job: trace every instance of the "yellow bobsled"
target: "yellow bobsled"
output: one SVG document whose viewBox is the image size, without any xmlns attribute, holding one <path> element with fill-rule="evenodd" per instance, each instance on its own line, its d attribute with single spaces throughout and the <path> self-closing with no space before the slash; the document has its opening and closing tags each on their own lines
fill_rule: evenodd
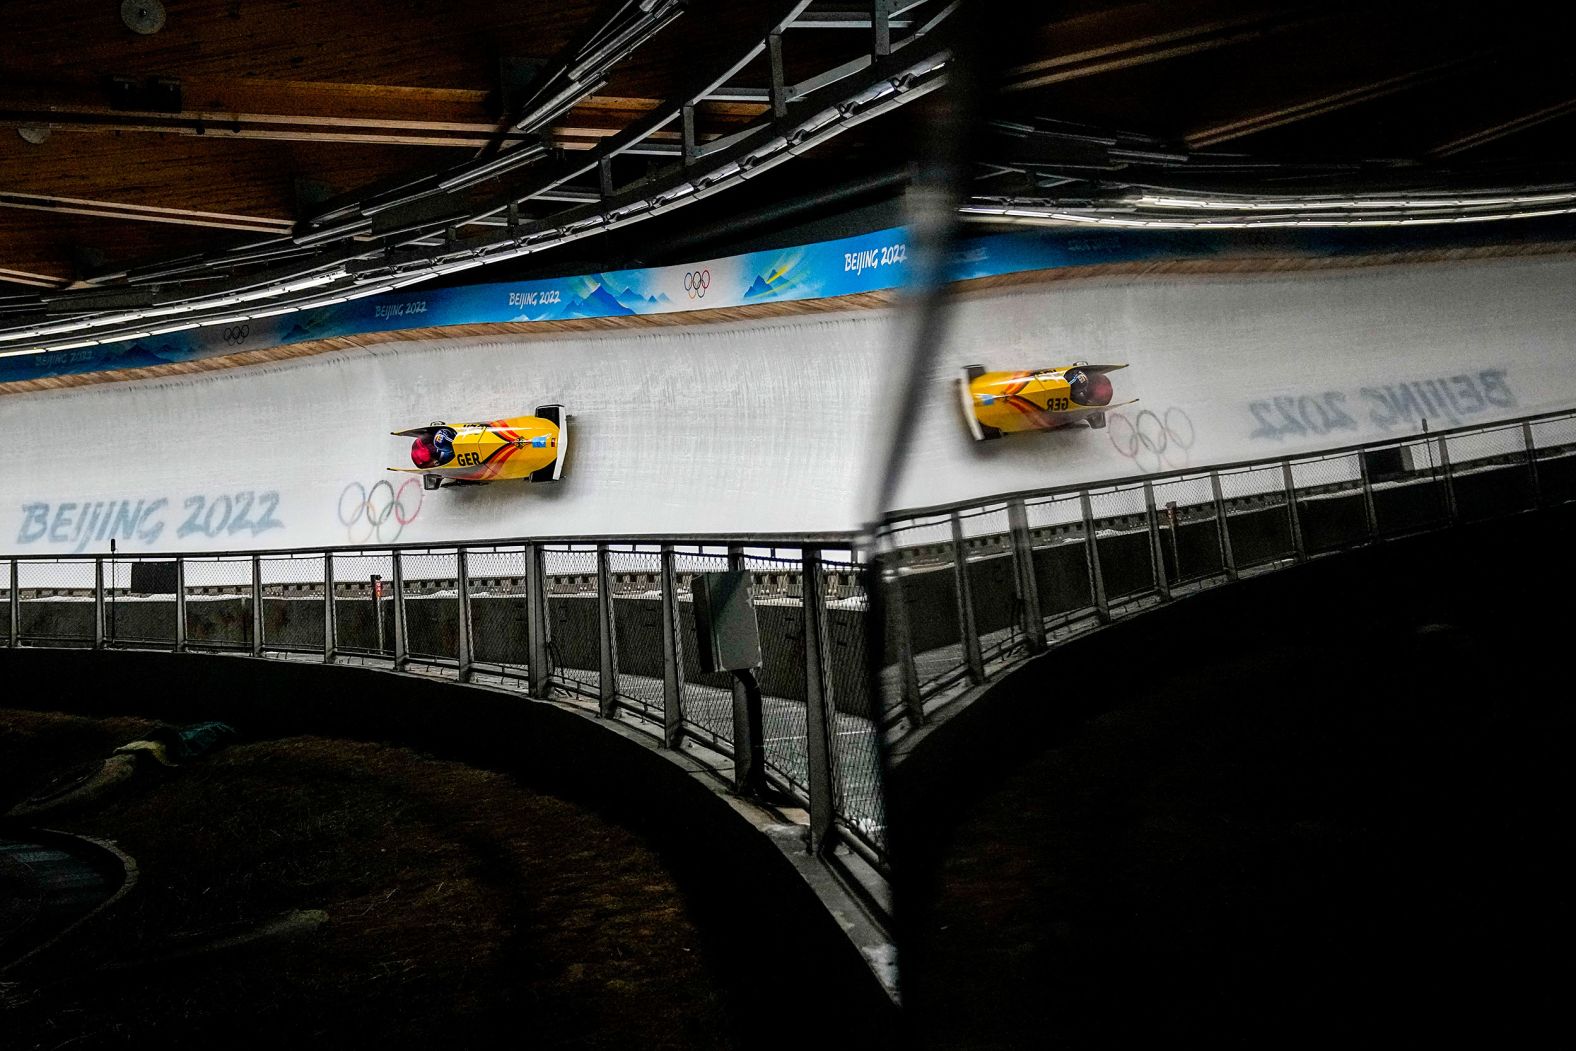
<svg viewBox="0 0 1576 1051">
<path fill-rule="evenodd" d="M 410 452 L 413 467 L 393 467 L 389 470 L 421 474 L 424 489 L 436 489 L 443 485 L 478 484 L 510 479 L 528 479 L 533 482 L 556 481 L 561 478 L 568 441 L 568 418 L 560 404 L 538 406 L 534 415 L 468 423 L 448 424 L 439 420 L 426 426 L 393 432 L 397 436 L 414 438 Z"/>
</svg>

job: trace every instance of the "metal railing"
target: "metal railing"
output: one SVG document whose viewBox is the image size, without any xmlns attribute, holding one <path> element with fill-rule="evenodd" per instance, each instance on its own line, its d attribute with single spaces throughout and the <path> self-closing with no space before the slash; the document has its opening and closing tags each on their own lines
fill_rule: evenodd
<svg viewBox="0 0 1576 1051">
<path fill-rule="evenodd" d="M 1576 412 L 1566 411 L 1292 456 L 1138 476 L 1104 483 L 1021 492 L 888 515 L 876 538 L 888 614 L 885 629 L 887 664 L 881 671 L 881 722 L 894 737 L 925 724 L 936 711 L 1049 645 L 1186 594 L 1379 540 L 1576 500 Z"/>
<path fill-rule="evenodd" d="M 535 698 L 564 697 L 649 733 L 669 749 L 690 742 L 724 759 L 733 758 L 734 707 L 744 702 L 732 679 L 699 670 L 689 583 L 695 573 L 728 568 L 752 570 L 761 636 L 764 751 L 769 781 L 807 807 L 813 849 L 842 840 L 884 869 L 886 825 L 882 788 L 882 740 L 919 728 L 941 707 L 1060 640 L 1215 585 L 1391 537 L 1576 500 L 1576 411 L 1305 454 L 1012 494 L 891 514 L 869 544 L 848 533 L 815 536 L 552 539 L 437 546 L 383 546 L 216 554 L 0 558 L 0 646 L 140 647 L 362 664 L 507 688 Z M 865 550 L 879 551 L 883 607 L 881 668 L 870 669 L 871 610 Z"/>
<path fill-rule="evenodd" d="M 531 697 L 569 699 L 649 733 L 670 749 L 690 740 L 714 756 L 733 758 L 735 689 L 731 676 L 701 672 L 689 586 L 693 574 L 732 567 L 754 571 L 764 664 L 760 671 L 767 780 L 805 805 L 811 848 L 819 851 L 841 840 L 883 867 L 886 842 L 877 723 L 865 673 L 866 600 L 861 565 L 848 538 L 800 536 L 709 542 L 693 538 L 550 541 L 174 555 L 16 556 L 0 559 L 0 646 L 143 648 L 215 652 L 382 667 L 516 690 Z"/>
</svg>

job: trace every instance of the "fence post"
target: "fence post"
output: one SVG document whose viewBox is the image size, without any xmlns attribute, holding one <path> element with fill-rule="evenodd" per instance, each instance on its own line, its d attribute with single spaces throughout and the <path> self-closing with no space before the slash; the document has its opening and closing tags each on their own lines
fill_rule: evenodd
<svg viewBox="0 0 1576 1051">
<path fill-rule="evenodd" d="M 106 646 L 105 627 L 105 595 L 104 562 L 103 558 L 95 558 L 95 563 L 93 645 L 93 649 L 102 649 Z"/>
<path fill-rule="evenodd" d="M 834 813 L 832 755 L 834 719 L 830 678 L 826 659 L 824 597 L 819 548 L 805 548 L 802 553 L 802 593 L 806 719 L 806 748 L 810 805 L 810 822 L 807 843 L 810 853 L 819 854 L 827 850 L 832 834 Z"/>
<path fill-rule="evenodd" d="M 925 716 L 915 657 L 907 600 L 901 577 L 894 564 L 888 574 L 883 566 L 881 585 L 886 591 L 883 606 L 891 634 L 896 642 L 900 697 L 903 708 L 912 726 L 916 728 L 924 724 Z"/>
<path fill-rule="evenodd" d="M 264 617 L 263 604 L 264 600 L 260 556 L 254 554 L 251 559 L 252 578 L 251 589 L 251 624 L 250 651 L 252 656 L 261 656 L 264 644 Z"/>
<path fill-rule="evenodd" d="M 616 624 L 613 604 L 611 570 L 608 549 L 606 543 L 598 543 L 597 548 L 597 592 L 599 635 L 599 714 L 605 718 L 615 718 L 616 712 L 618 677 Z"/>
<path fill-rule="evenodd" d="M 660 551 L 660 582 L 664 679 L 663 706 L 664 725 L 663 736 L 664 748 L 678 748 L 683 735 L 683 667 L 678 626 L 679 613 L 674 566 L 674 552 L 671 544 L 662 544 Z"/>
<path fill-rule="evenodd" d="M 734 783 L 736 792 L 746 789 L 745 774 L 751 767 L 752 750 L 758 746 L 763 746 L 765 742 L 757 742 L 752 738 L 748 691 L 739 675 L 731 675 L 731 708 L 732 744 L 735 774 Z M 730 572 L 743 572 L 746 567 L 743 549 L 740 545 L 729 545 L 727 552 L 727 565 Z"/>
<path fill-rule="evenodd" d="M 1096 539 L 1091 497 L 1088 490 L 1084 490 L 1079 493 L 1085 544 L 1086 564 L 1089 575 L 1092 597 L 1098 620 L 1102 623 L 1110 623 L 1111 616 L 1104 584 L 1100 558 Z"/>
<path fill-rule="evenodd" d="M 1290 460 L 1283 460 L 1281 465 L 1284 491 L 1287 503 L 1289 525 L 1294 557 L 1298 563 L 1306 560 L 1306 548 L 1301 526 L 1293 472 Z"/>
<path fill-rule="evenodd" d="M 9 564 L 8 618 L 9 622 L 8 630 L 9 644 L 12 648 L 17 648 L 20 644 L 20 622 L 19 561 L 13 558 Z"/>
<path fill-rule="evenodd" d="M 1369 540 L 1375 539 L 1378 535 L 1378 525 L 1372 485 L 1369 470 L 1366 450 L 1358 450 L 1357 455 L 1359 467 L 1366 528 Z"/>
<path fill-rule="evenodd" d="M 970 580 L 960 518 L 956 511 L 950 514 L 951 545 L 953 562 L 958 621 L 965 662 L 970 681 L 976 685 L 985 681 L 984 667 L 974 613 Z"/>
<path fill-rule="evenodd" d="M 1046 644 L 1046 634 L 1039 601 L 1037 577 L 1033 560 L 1033 550 L 1025 503 L 1019 498 L 1008 503 L 1008 518 L 1011 537 L 1019 608 L 1030 655 L 1043 651 Z"/>
<path fill-rule="evenodd" d="M 545 575 L 545 560 L 542 547 L 536 543 L 526 543 L 525 550 L 527 577 L 527 630 L 528 648 L 527 659 L 528 691 L 531 696 L 544 699 L 551 695 L 551 671 L 547 639 L 547 621 L 548 611 Z"/>
<path fill-rule="evenodd" d="M 394 670 L 404 670 L 408 662 L 406 612 L 402 560 L 402 552 L 396 549 L 392 552 L 391 581 L 394 607 L 393 650 Z"/>
<path fill-rule="evenodd" d="M 1163 602 L 1172 598 L 1169 583 L 1169 575 L 1166 569 L 1163 549 L 1160 537 L 1157 509 L 1152 484 L 1146 480 L 1142 486 L 1145 505 L 1146 523 L 1149 538 L 1153 580 L 1156 591 Z"/>
<path fill-rule="evenodd" d="M 1447 520 L 1450 524 L 1456 524 L 1458 517 L 1458 512 L 1453 480 L 1453 470 L 1448 449 L 1448 439 L 1442 435 L 1438 440 L 1440 456 L 1440 463 L 1444 473 L 1444 501 Z"/>
<path fill-rule="evenodd" d="M 176 622 L 174 648 L 176 652 L 186 651 L 187 645 L 187 622 L 185 564 L 185 559 L 178 556 L 175 560 L 175 592 Z"/>
<path fill-rule="evenodd" d="M 473 656 L 472 624 L 468 575 L 468 552 L 466 548 L 456 548 L 456 586 L 458 619 L 457 644 L 457 674 L 460 682 L 467 682 L 471 680 Z"/>
<path fill-rule="evenodd" d="M 1523 440 L 1527 461 L 1533 508 L 1542 507 L 1541 485 L 1538 468 L 1535 441 L 1530 421 L 1523 420 L 1521 425 Z"/>
<path fill-rule="evenodd" d="M 1238 574 L 1229 532 L 1229 521 L 1218 473 L 1211 470 L 1210 478 L 1215 510 L 1223 567 L 1228 580 L 1238 580 Z"/>
<path fill-rule="evenodd" d="M 323 657 L 324 663 L 333 663 L 336 656 L 337 634 L 335 622 L 333 553 L 325 551 L 323 557 L 324 595 L 324 636 Z"/>
</svg>

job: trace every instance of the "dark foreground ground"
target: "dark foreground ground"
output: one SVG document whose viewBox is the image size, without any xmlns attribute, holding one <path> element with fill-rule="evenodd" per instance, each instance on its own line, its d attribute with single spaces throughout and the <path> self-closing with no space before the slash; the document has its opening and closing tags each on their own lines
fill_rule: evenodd
<svg viewBox="0 0 1576 1051">
<path fill-rule="evenodd" d="M 1576 868 L 1571 862 L 1576 713 L 1568 683 L 1573 565 L 1564 517 L 1418 542 L 1195 599 L 1045 660 L 1002 689 L 1006 698 L 955 741 L 963 754 L 900 772 L 893 833 L 903 838 L 907 1043 L 922 1047 L 1139 1046 L 1180 1043 L 1241 1046 L 1503 1043 L 1563 1031 L 1570 988 Z"/>
<path fill-rule="evenodd" d="M 243 742 L 182 769 L 142 780 L 80 812 L 51 816 L 41 824 L 114 840 L 141 866 L 141 884 L 51 965 L 0 981 L 0 1046 L 17 1051 L 34 1048 L 302 1046 L 307 1047 L 738 1047 L 738 1023 L 717 991 L 726 987 L 674 882 L 656 854 L 631 833 L 581 807 L 523 787 L 506 776 L 384 745 L 306 737 Z M 150 721 L 0 710 L 0 812 L 44 782 L 99 760 L 149 729 Z M 293 910 L 323 910 L 328 921 L 291 935 L 208 952 L 193 948 L 248 931 Z"/>
</svg>

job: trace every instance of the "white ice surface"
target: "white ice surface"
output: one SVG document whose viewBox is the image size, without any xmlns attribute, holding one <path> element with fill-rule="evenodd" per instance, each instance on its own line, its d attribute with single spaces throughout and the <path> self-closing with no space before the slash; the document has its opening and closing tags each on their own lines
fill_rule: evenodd
<svg viewBox="0 0 1576 1051">
<path fill-rule="evenodd" d="M 1425 414 L 1432 430 L 1576 405 L 1572 342 L 1576 329 L 1576 260 L 1529 259 L 1270 275 L 1063 282 L 961 300 L 915 406 L 896 405 L 890 395 L 891 313 L 867 310 L 782 320 L 585 333 L 404 342 L 186 377 L 99 385 L 0 398 L 0 435 L 12 456 L 0 502 L 0 552 L 26 554 L 104 551 L 112 534 L 125 552 L 231 550 L 577 535 L 782 533 L 855 529 L 863 519 L 874 435 L 888 413 L 918 412 L 896 503 L 916 508 L 1006 492 L 1278 455 L 1416 433 Z M 562 402 L 575 418 L 565 478 L 556 484 L 505 483 L 421 494 L 418 483 L 405 487 L 401 514 L 368 524 L 365 492 L 380 515 L 391 490 L 409 478 L 383 469 L 407 462 L 407 442 L 387 432 L 429 422 L 526 414 L 543 402 Z M 1102 432 L 1083 427 L 974 444 L 961 421 L 954 383 L 965 363 L 1012 370 L 1079 361 L 1130 363 L 1113 377 L 1118 400 L 1140 397 Z M 1318 405 L 1343 408 L 1352 426 L 1267 435 L 1261 419 L 1287 430 L 1274 398 L 1316 425 L 1330 417 Z M 273 527 L 254 533 L 263 493 L 278 493 Z M 1379 403 L 1409 384 L 1418 405 L 1393 413 Z M 1483 400 L 1482 370 L 1502 370 L 1491 392 L 1503 405 Z M 138 528 L 129 538 L 123 520 L 141 504 Z M 1433 379 L 1432 408 L 1417 394 Z"/>
</svg>

